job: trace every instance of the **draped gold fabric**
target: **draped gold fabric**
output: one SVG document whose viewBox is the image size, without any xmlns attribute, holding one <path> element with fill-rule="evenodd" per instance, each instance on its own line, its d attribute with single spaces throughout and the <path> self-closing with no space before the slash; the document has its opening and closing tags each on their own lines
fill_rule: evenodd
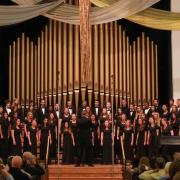
<svg viewBox="0 0 180 180">
<path fill-rule="evenodd" d="M 137 13 L 125 18 L 126 19 L 130 21 L 147 27 L 155 29 L 166 30 L 172 30 L 170 31 L 176 30 L 180 30 L 180 13 L 173 12 L 162 10 L 157 9 L 153 8 L 149 8 L 145 10 Z M 91 2 L 100 7 L 110 6 L 113 3 L 112 0 L 91 0 Z"/>
<path fill-rule="evenodd" d="M 31 19 L 51 10 L 59 5 L 65 1 L 63 0 L 59 0 L 57 1 L 53 1 L 48 3 L 48 2 L 40 4 L 32 4 L 27 6 L 26 4 L 22 3 L 21 6 L 16 5 L 10 6 L 0 6 L 0 26 L 3 26 L 10 25 L 18 23 Z"/>
<path fill-rule="evenodd" d="M 89 14 L 90 4 L 90 0 L 79 0 L 79 4 L 80 18 L 80 36 L 81 46 L 80 44 L 81 50 L 81 58 L 83 63 L 82 72 L 83 70 L 82 81 L 83 85 L 86 86 L 88 82 L 88 78 L 89 64 L 89 55 L 90 57 L 89 50 L 89 32 L 90 28 L 89 21 Z"/>
<path fill-rule="evenodd" d="M 150 8 L 146 10 L 138 13 L 129 17 L 125 18 L 128 20 L 141 25 L 152 28 L 156 29 L 165 30 L 180 30 L 180 13 L 171 12 L 162 10 L 154 9 L 155 8 Z"/>
<path fill-rule="evenodd" d="M 89 20 L 91 25 L 97 24 L 101 24 L 110 22 L 124 18 L 146 9 L 156 3 L 160 1 L 158 0 L 119 0 L 115 1 L 112 1 L 110 6 L 102 7 L 91 7 L 90 10 Z M 52 19 L 71 24 L 80 24 L 79 9 L 78 5 L 64 4 L 59 6 L 58 6 L 54 9 L 53 10 L 43 14 L 45 16 Z M 15 2 L 19 4 L 30 4 L 34 1 L 33 5 L 34 4 L 36 3 L 36 0 L 31 0 L 30 2 L 27 0 L 12 0 Z"/>
</svg>

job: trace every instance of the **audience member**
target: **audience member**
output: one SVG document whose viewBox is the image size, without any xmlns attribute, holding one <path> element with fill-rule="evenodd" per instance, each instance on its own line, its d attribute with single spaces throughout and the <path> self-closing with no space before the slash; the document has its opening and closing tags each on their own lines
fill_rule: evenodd
<svg viewBox="0 0 180 180">
<path fill-rule="evenodd" d="M 24 172 L 22 171 L 22 167 L 23 163 L 22 158 L 19 156 L 14 156 L 12 159 L 12 166 L 9 171 L 9 173 L 13 176 L 14 180 L 31 180 L 30 176 L 29 176 Z"/>
</svg>

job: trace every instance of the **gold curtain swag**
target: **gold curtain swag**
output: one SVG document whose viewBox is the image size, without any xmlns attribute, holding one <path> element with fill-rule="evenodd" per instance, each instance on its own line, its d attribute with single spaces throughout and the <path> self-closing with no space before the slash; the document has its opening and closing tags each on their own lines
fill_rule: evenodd
<svg viewBox="0 0 180 180">
<path fill-rule="evenodd" d="M 176 30 L 180 30 L 180 13 L 176 12 L 172 12 L 153 8 L 149 8 L 147 9 L 125 18 L 126 19 L 130 21 L 138 24 L 144 26 L 155 29 L 164 30 L 168 30 L 172 31 Z M 113 3 L 112 0 L 91 0 L 92 3 L 99 7 L 102 7 L 109 6 Z M 116 1 L 118 0 L 113 0 Z"/>
</svg>

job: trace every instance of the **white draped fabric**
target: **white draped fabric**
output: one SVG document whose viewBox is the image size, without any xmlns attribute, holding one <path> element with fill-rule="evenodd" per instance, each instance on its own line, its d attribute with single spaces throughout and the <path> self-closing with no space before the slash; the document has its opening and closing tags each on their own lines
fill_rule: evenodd
<svg viewBox="0 0 180 180">
<path fill-rule="evenodd" d="M 130 16 L 139 12 L 145 9 L 146 9 L 161 0 L 116 0 L 118 1 L 113 0 L 113 2 L 110 6 L 104 7 L 92 7 L 90 11 L 90 24 L 99 24 L 106 23 L 121 19 Z M 79 12 L 79 7 L 75 5 L 64 4 L 59 6 L 58 6 L 53 10 L 49 11 L 43 15 L 49 18 L 63 22 L 71 24 L 78 24 L 80 23 Z M 15 2 L 22 5 L 29 3 L 30 4 L 34 3 L 33 4 L 37 3 L 38 0 L 12 0 Z"/>
<path fill-rule="evenodd" d="M 40 15 L 42 15 L 50 10 L 51 10 L 59 5 L 65 1 L 63 0 L 59 0 L 57 1 L 53 1 L 48 3 L 44 3 L 35 5 L 28 6 L 25 4 L 20 5 L 4 6 L 0 6 L 0 26 L 3 26 L 15 24 L 31 19 Z"/>
</svg>

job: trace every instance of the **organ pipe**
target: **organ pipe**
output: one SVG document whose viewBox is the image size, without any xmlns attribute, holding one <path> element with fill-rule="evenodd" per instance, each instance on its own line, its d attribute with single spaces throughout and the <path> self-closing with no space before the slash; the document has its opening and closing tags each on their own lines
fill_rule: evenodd
<svg viewBox="0 0 180 180">
<path fill-rule="evenodd" d="M 74 100 L 76 109 L 79 107 L 79 100 L 88 100 L 91 106 L 92 98 L 101 100 L 101 107 L 103 107 L 105 101 L 109 101 L 109 97 L 115 95 L 114 101 L 116 109 L 120 105 L 123 98 L 128 100 L 128 103 L 140 104 L 146 101 L 151 102 L 153 98 L 158 98 L 158 47 L 143 31 L 142 35 L 132 40 L 117 22 L 92 26 L 90 29 L 90 63 L 88 84 L 87 89 L 82 82 L 82 72 L 83 65 L 80 58 L 80 30 L 78 25 L 70 25 L 60 22 L 49 20 L 49 22 L 41 31 L 36 41 L 31 40 L 22 33 L 9 47 L 9 94 L 11 100 L 17 97 L 21 99 L 21 104 L 27 106 L 30 100 L 34 100 L 37 105 L 41 97 L 45 97 L 49 105 L 57 101 L 65 107 L 67 99 Z M 111 79 L 114 79 L 113 84 Z"/>
</svg>

